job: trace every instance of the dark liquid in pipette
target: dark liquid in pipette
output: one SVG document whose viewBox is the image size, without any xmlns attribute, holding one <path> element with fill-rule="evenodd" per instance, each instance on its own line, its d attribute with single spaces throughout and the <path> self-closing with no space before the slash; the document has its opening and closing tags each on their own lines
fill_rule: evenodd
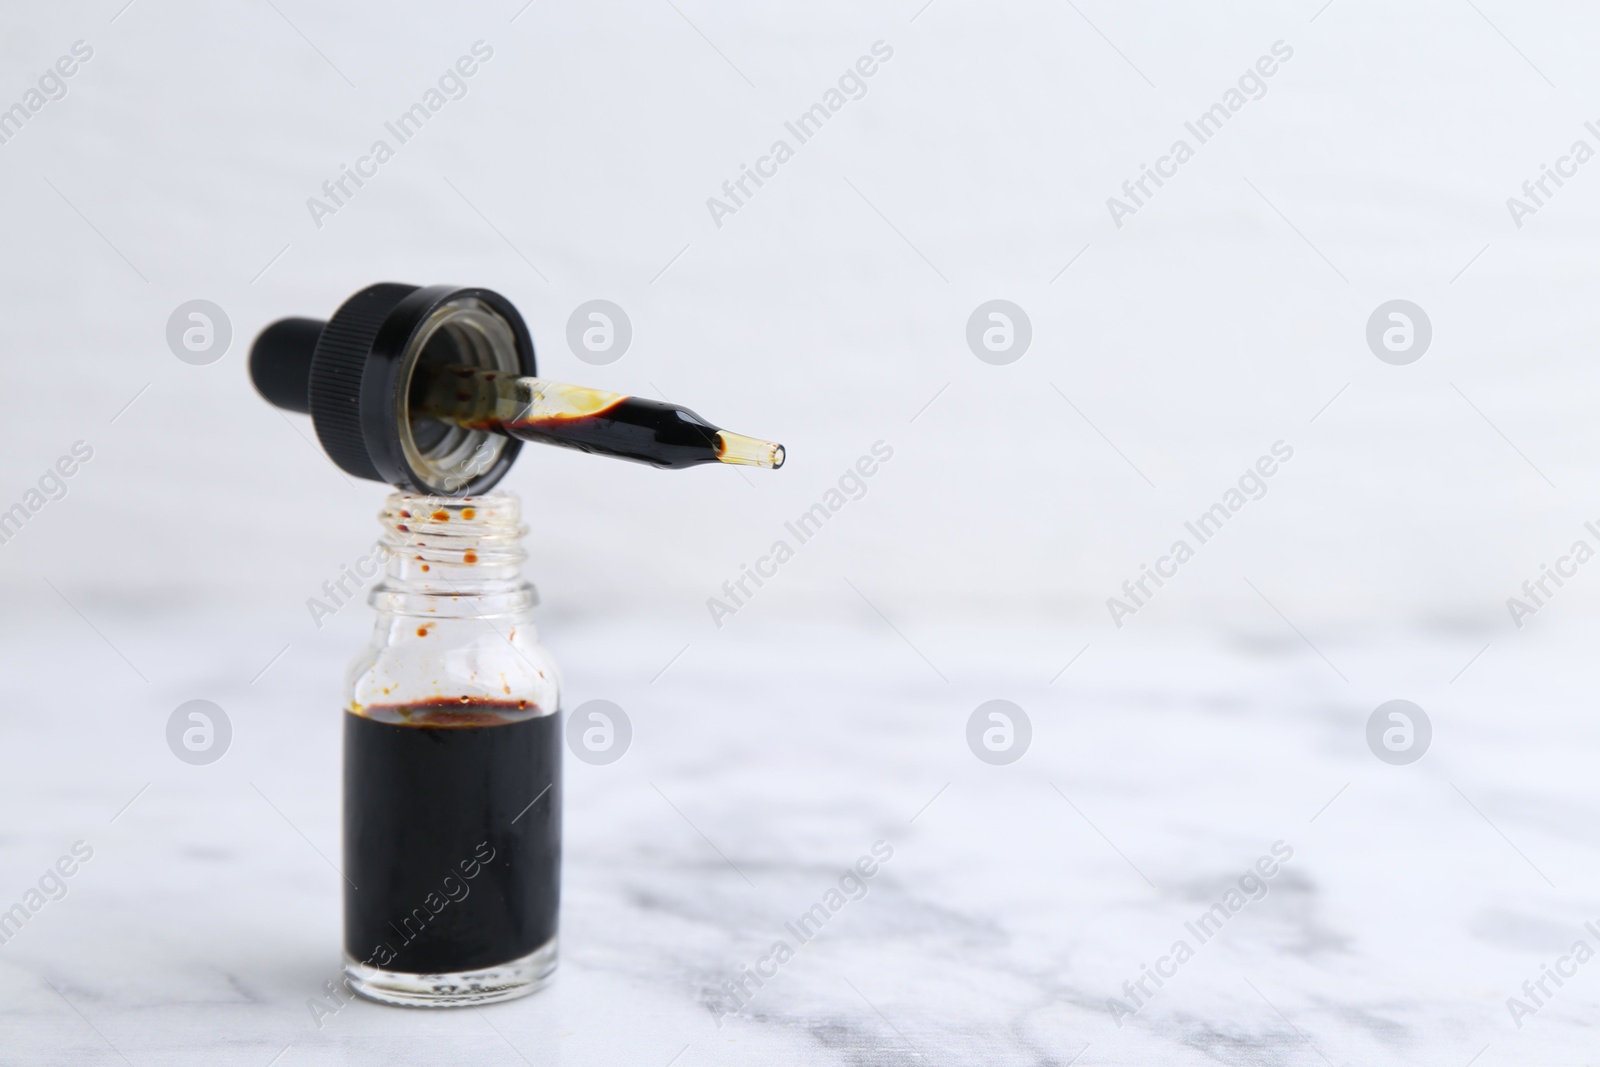
<svg viewBox="0 0 1600 1067">
<path fill-rule="evenodd" d="M 452 411 L 450 421 L 465 427 L 649 464 L 660 468 L 677 469 L 720 461 L 724 446 L 718 437 L 719 429 L 692 411 L 676 405 L 626 395 L 604 408 L 584 414 L 565 414 L 540 418 L 457 417 Z M 409 402 L 414 411 L 425 411 L 432 391 L 442 385 L 443 405 L 460 404 L 462 416 L 484 401 L 476 391 L 499 377 L 496 372 L 478 372 L 453 364 L 453 348 L 431 348 L 413 378 Z M 434 419 L 422 418 L 413 422 L 413 432 L 426 448 L 443 433 L 443 425 Z M 460 382 L 452 397 L 448 384 Z"/>
<path fill-rule="evenodd" d="M 346 713 L 344 743 L 344 809 L 345 945 L 350 957 L 377 969 L 422 975 L 485 969 L 528 955 L 556 935 L 559 896 L 560 824 L 560 715 L 529 716 L 527 704 L 453 700 Z"/>
<path fill-rule="evenodd" d="M 663 468 L 674 469 L 718 461 L 721 451 L 717 429 L 686 408 L 636 397 L 628 397 L 597 413 L 582 416 L 519 420 L 503 423 L 500 428 L 511 436 L 642 462 Z"/>
</svg>

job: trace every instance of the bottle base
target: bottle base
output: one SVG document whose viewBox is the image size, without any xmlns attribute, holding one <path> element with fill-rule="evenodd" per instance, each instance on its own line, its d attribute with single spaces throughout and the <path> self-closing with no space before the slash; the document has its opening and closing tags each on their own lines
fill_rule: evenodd
<svg viewBox="0 0 1600 1067">
<path fill-rule="evenodd" d="M 527 955 L 492 967 L 469 971 L 437 974 L 422 974 L 388 971 L 367 966 L 347 955 L 344 970 L 348 984 L 356 993 L 376 1002 L 405 1007 L 442 1008 L 489 1004 L 518 998 L 539 991 L 551 982 L 558 962 L 556 937 Z"/>
</svg>

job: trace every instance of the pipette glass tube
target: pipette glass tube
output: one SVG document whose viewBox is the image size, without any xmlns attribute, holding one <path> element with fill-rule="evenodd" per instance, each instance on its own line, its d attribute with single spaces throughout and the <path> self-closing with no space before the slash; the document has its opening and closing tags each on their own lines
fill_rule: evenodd
<svg viewBox="0 0 1600 1067">
<path fill-rule="evenodd" d="M 714 462 L 776 469 L 784 465 L 784 446 L 722 430 L 682 406 L 583 387 L 458 365 L 430 366 L 418 366 L 410 390 L 411 419 L 433 419 L 471 429 L 493 432 L 524 440 L 548 443 L 674 469 Z"/>
</svg>

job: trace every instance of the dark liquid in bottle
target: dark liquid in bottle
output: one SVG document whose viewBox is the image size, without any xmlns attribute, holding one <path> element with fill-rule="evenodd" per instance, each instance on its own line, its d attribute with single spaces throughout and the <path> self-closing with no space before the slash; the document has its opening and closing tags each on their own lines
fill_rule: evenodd
<svg viewBox="0 0 1600 1067">
<path fill-rule="evenodd" d="M 348 955 L 372 968 L 406 973 L 433 974 L 484 969 L 528 955 L 556 935 L 559 896 L 561 735 L 558 714 L 531 716 L 527 704 L 449 701 L 396 707 L 367 707 L 365 715 L 346 713 L 344 744 L 344 802 L 345 944 Z"/>
</svg>

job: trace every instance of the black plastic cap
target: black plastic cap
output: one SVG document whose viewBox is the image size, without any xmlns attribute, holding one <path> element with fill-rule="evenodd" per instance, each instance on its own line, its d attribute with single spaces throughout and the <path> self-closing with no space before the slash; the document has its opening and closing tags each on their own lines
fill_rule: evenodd
<svg viewBox="0 0 1600 1067">
<path fill-rule="evenodd" d="M 249 371 L 253 384 L 261 396 L 276 407 L 303 414 L 310 414 L 309 389 L 313 356 L 325 323 L 320 320 L 287 317 L 264 328 L 252 345 L 249 360 Z"/>
<path fill-rule="evenodd" d="M 410 381 L 426 350 L 432 360 L 442 351 L 450 360 L 526 376 L 537 374 L 533 344 L 520 314 L 506 298 L 487 289 L 380 283 L 353 294 L 325 323 L 307 319 L 284 319 L 265 328 L 251 347 L 250 374 L 259 393 L 276 407 L 311 414 L 317 437 L 330 458 L 348 474 L 418 492 L 460 497 L 485 492 L 506 474 L 520 449 L 521 442 L 482 431 L 468 431 L 427 421 L 432 433 L 414 432 L 409 406 Z"/>
<path fill-rule="evenodd" d="M 337 309 L 321 333 L 310 371 L 310 409 L 318 439 L 331 459 L 343 470 L 358 477 L 401 485 L 406 481 L 400 476 L 386 477 L 374 463 L 366 442 L 367 434 L 362 423 L 361 395 L 379 331 L 400 301 L 420 287 L 395 283 L 379 283 L 356 293 Z M 382 422 L 394 422 L 380 412 L 375 415 Z M 375 428 L 381 434 L 393 427 L 381 425 Z"/>
</svg>

